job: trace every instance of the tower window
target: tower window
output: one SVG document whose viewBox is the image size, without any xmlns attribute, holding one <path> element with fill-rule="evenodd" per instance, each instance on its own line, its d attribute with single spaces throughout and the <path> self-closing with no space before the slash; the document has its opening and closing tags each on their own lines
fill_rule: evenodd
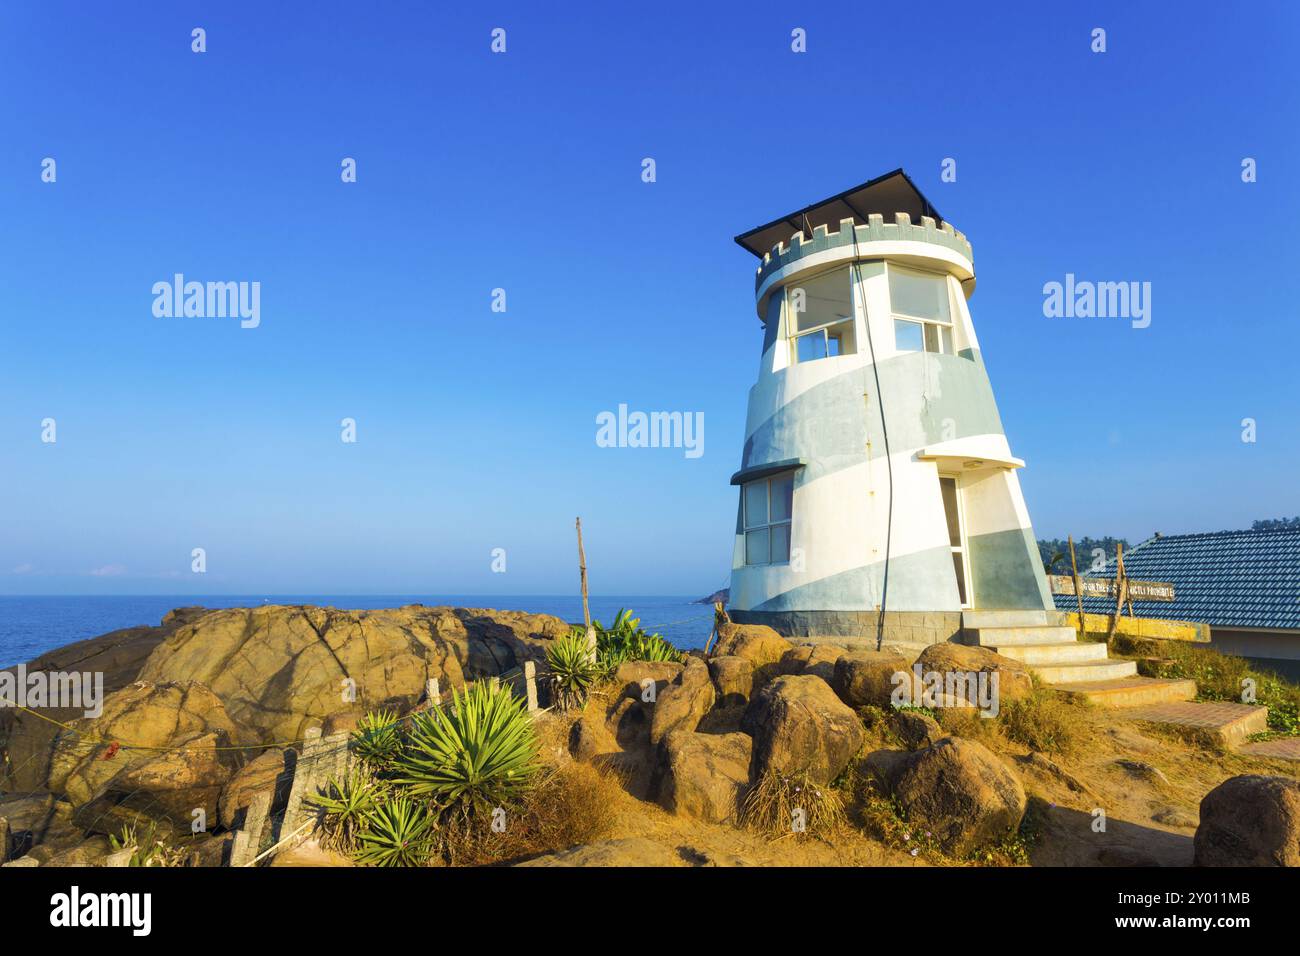
<svg viewBox="0 0 1300 956">
<path fill-rule="evenodd" d="M 853 295 L 850 269 L 840 268 L 786 287 L 786 304 L 788 325 L 792 342 L 791 354 L 796 363 L 856 353 L 853 312 Z"/>
<path fill-rule="evenodd" d="M 891 264 L 888 268 L 889 286 L 895 333 L 896 347 L 899 351 L 924 351 L 955 355 L 954 330 L 948 284 L 946 276 L 902 269 Z"/>
<path fill-rule="evenodd" d="M 742 486 L 745 536 L 745 565 L 785 564 L 789 559 L 793 490 L 793 472 L 786 472 L 775 476 L 747 483 Z"/>
</svg>

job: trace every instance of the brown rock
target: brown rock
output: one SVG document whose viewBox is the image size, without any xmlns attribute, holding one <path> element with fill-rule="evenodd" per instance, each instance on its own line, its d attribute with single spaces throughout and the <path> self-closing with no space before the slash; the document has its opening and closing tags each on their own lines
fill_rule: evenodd
<svg viewBox="0 0 1300 956">
<path fill-rule="evenodd" d="M 728 622 L 720 625 L 718 641 L 714 656 L 739 656 L 748 660 L 756 667 L 778 662 L 787 651 L 793 649 L 793 645 L 771 628 L 764 625 L 741 625 Z"/>
<path fill-rule="evenodd" d="M 997 841 L 1017 830 L 1025 812 L 1027 799 L 1020 781 L 1005 763 L 978 742 L 947 736 L 931 747 L 912 753 L 895 781 L 894 792 L 910 823 L 929 831 L 946 853 L 960 856 Z"/>
<path fill-rule="evenodd" d="M 808 773 L 813 782 L 826 786 L 847 766 L 865 741 L 865 731 L 856 714 L 839 700 L 826 682 L 812 675 L 781 676 L 755 695 L 744 715 L 741 728 L 754 738 L 753 780 L 770 771 L 786 774 Z"/>
<path fill-rule="evenodd" d="M 672 848 L 661 845 L 643 837 L 632 837 L 587 844 L 548 854 L 517 864 L 523 867 L 656 867 L 687 865 L 684 859 Z"/>
<path fill-rule="evenodd" d="M 663 761 L 658 800 L 670 812 L 714 823 L 730 822 L 737 818 L 741 801 L 748 789 L 752 741 L 745 733 L 707 734 L 677 731 L 665 737 L 662 745 Z"/>
<path fill-rule="evenodd" d="M 589 703 L 587 707 L 570 728 L 569 750 L 574 759 L 590 763 L 597 755 L 615 753 L 621 750 L 617 740 L 608 728 L 602 708 Z"/>
<path fill-rule="evenodd" d="M 894 650 L 855 649 L 844 654 L 836 660 L 831 684 L 839 698 L 851 707 L 870 706 L 891 707 L 895 688 L 903 684 L 907 685 L 909 695 L 914 694 L 915 680 L 906 658 Z"/>
<path fill-rule="evenodd" d="M 680 663 L 664 662 L 633 661 L 620 664 L 615 672 L 614 683 L 621 688 L 620 695 L 649 703 L 682 673 L 684 665 Z M 650 693 L 650 682 L 654 682 L 654 692 Z"/>
<path fill-rule="evenodd" d="M 1300 866 L 1300 781 L 1280 776 L 1244 775 L 1230 778 L 1209 792 L 1200 804 L 1200 822 L 1194 838 L 1194 864 L 1201 866 Z"/>
<path fill-rule="evenodd" d="M 680 675 L 659 694 L 652 710 L 649 740 L 652 745 L 656 745 L 669 733 L 675 730 L 694 731 L 705 714 L 713 707 L 716 696 L 707 665 L 699 658 L 689 657 Z"/>
<path fill-rule="evenodd" d="M 1022 662 L 996 654 L 986 648 L 950 643 L 939 643 L 928 646 L 916 660 L 923 673 L 976 673 L 981 672 L 998 675 L 998 695 L 1001 700 L 1015 700 L 1032 693 L 1033 685 L 1029 668 Z"/>
<path fill-rule="evenodd" d="M 228 829 L 237 829 L 242 824 L 243 816 L 255 794 L 269 790 L 273 793 L 271 806 L 273 810 L 283 805 L 287 800 L 293 777 L 293 768 L 296 757 L 295 751 L 273 748 L 262 753 L 234 773 L 222 791 L 219 800 L 220 825 Z"/>
<path fill-rule="evenodd" d="M 737 656 L 722 656 L 711 658 L 708 663 L 709 670 L 718 694 L 719 706 L 731 706 L 748 701 L 753 689 L 754 677 L 754 668 L 750 660 Z"/>
<path fill-rule="evenodd" d="M 821 678 L 830 684 L 833 680 L 836 661 L 847 652 L 844 648 L 829 644 L 800 645 L 784 653 L 775 669 L 781 674 L 811 674 Z"/>
<path fill-rule="evenodd" d="M 933 745 L 946 735 L 935 720 L 927 714 L 911 710 L 896 710 L 890 712 L 890 728 L 899 739 L 910 751 Z"/>
</svg>

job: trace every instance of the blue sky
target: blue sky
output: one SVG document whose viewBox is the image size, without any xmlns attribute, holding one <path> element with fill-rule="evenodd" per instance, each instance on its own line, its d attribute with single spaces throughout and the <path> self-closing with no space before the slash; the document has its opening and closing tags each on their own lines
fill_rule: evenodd
<svg viewBox="0 0 1300 956">
<path fill-rule="evenodd" d="M 734 234 L 901 165 L 973 244 L 980 285 L 970 305 L 1039 536 L 1172 533 L 1245 526 L 1255 518 L 1299 513 L 1300 413 L 1296 376 L 1298 25 L 1294 3 L 1164 11 L 1153 4 L 1000 4 L 996 18 L 969 4 L 679 4 L 461 8 L 430 4 L 72 3 L 6 3 L 0 25 L 0 593 L 556 593 L 576 587 L 573 516 L 583 515 L 593 592 L 704 594 L 728 579 L 746 392 L 754 380 L 762 335 L 752 305 L 753 258 L 731 242 Z M 193 279 L 261 282 L 261 326 L 242 330 L 234 319 L 153 317 L 151 285 L 179 271 Z M 1065 276 L 1152 282 L 1152 323 L 1043 317 L 1042 285 Z M 597 448 L 595 416 L 624 402 L 634 409 L 704 412 L 705 451 Z M 208 574 L 190 574 L 191 548 L 206 548 Z M 1090 30 L 1107 29 L 1107 53 L 1090 53 Z M 341 158 L 357 159 L 358 182 L 340 182 Z M 1258 160 L 1258 183 L 1241 183 L 1242 158 Z M 357 419 L 358 442 L 340 442 L 342 418 Z M 957 183 L 939 182 L 943 158 L 957 159 Z M 207 53 L 190 52 L 193 27 L 207 29 Z M 1258 442 L 1241 442 L 1242 418 L 1258 420 Z M 808 53 L 790 52 L 793 28 L 807 30 Z M 489 52 L 494 27 L 506 29 L 507 53 Z M 491 312 L 491 289 L 506 289 L 507 313 Z M 42 158 L 57 160 L 57 182 L 40 181 Z M 506 549 L 507 573 L 491 572 L 492 548 Z M 657 182 L 641 182 L 642 158 L 656 159 Z M 44 418 L 57 420 L 57 443 L 41 443 Z"/>
</svg>

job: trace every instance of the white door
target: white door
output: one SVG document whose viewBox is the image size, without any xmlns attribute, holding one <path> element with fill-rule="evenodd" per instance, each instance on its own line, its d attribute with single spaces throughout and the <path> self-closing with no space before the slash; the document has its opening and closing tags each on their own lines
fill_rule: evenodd
<svg viewBox="0 0 1300 956">
<path fill-rule="evenodd" d="M 968 608 L 972 606 L 969 563 L 967 554 L 963 511 L 959 483 L 957 477 L 941 475 L 939 479 L 948 535 L 957 587 L 962 608 Z"/>
</svg>

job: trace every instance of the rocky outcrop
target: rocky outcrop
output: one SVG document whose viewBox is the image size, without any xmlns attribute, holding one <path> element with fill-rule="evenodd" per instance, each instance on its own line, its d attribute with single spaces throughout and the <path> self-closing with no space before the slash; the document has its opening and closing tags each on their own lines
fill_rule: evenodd
<svg viewBox="0 0 1300 956">
<path fill-rule="evenodd" d="M 1032 692 L 1033 686 L 1030 669 L 1022 662 L 996 654 L 986 648 L 950 643 L 938 643 L 927 647 L 919 656 L 916 662 L 923 674 L 935 673 L 944 674 L 956 672 L 965 674 L 981 672 L 998 675 L 998 693 L 1001 700 L 1015 700 L 1026 696 Z"/>
<path fill-rule="evenodd" d="M 840 700 L 822 679 L 812 675 L 790 675 L 779 677 L 755 695 L 744 715 L 740 728 L 753 737 L 753 780 L 770 771 L 788 775 L 806 773 L 813 782 L 826 786 L 843 771 L 865 741 L 865 731 L 856 714 Z"/>
<path fill-rule="evenodd" d="M 718 695 L 718 706 L 729 707 L 747 703 L 752 693 L 754 681 L 754 666 L 749 660 L 736 656 L 711 657 L 707 664 Z"/>
<path fill-rule="evenodd" d="M 218 821 L 218 797 L 245 754 L 239 747 L 252 743 L 251 735 L 232 721 L 221 702 L 206 686 L 189 680 L 183 683 L 138 682 L 107 697 L 101 717 L 75 720 L 72 733 L 60 735 L 54 746 L 46 788 L 65 797 L 76 809 L 76 823 L 88 830 L 105 834 L 139 819 L 164 820 L 188 832 L 196 810 L 202 810 L 210 827 Z"/>
<path fill-rule="evenodd" d="M 1227 780 L 1209 792 L 1200 803 L 1200 822 L 1194 838 L 1194 864 L 1200 866 L 1300 866 L 1300 781 L 1280 776 L 1242 775 Z"/>
<path fill-rule="evenodd" d="M 649 740 L 652 745 L 656 745 L 674 730 L 694 731 L 715 703 L 716 695 L 707 665 L 701 658 L 689 657 L 682 671 L 658 696 L 652 711 Z"/>
<path fill-rule="evenodd" d="M 891 778 L 893 794 L 910 823 L 929 831 L 943 851 L 960 857 L 1015 833 L 1021 823 L 1027 804 L 1026 794 L 1017 776 L 1001 759 L 978 742 L 947 736 L 933 746 L 913 752 L 899 766 L 887 768 L 886 777 Z"/>
<path fill-rule="evenodd" d="M 733 822 L 737 818 L 742 800 L 748 789 L 752 744 L 751 738 L 744 733 L 710 734 L 675 731 L 663 740 L 658 798 L 661 805 L 671 812 L 713 823 Z"/>
<path fill-rule="evenodd" d="M 864 648 L 845 653 L 835 661 L 831 683 L 838 697 L 851 707 L 871 706 L 891 707 L 893 691 L 902 682 L 909 688 L 908 695 L 918 689 L 907 659 L 896 651 L 886 649 L 878 651 Z"/>
<path fill-rule="evenodd" d="M 889 728 L 908 750 L 916 750 L 925 747 L 932 746 L 945 736 L 939 724 L 927 714 L 911 710 L 894 710 L 889 717 Z"/>
<path fill-rule="evenodd" d="M 737 656 L 747 659 L 756 667 L 777 663 L 785 653 L 793 649 L 793 645 L 773 629 L 764 625 L 744 625 L 727 622 L 718 627 L 718 642 L 714 652 L 714 656 Z"/>
<path fill-rule="evenodd" d="M 275 606 L 211 611 L 175 629 L 150 655 L 138 675 L 141 680 L 156 682 L 195 680 L 213 689 L 235 721 L 255 731 L 264 743 L 300 739 L 305 730 L 339 712 L 355 708 L 345 692 L 354 688 L 360 710 L 387 705 L 412 706 L 423 696 L 427 678 L 438 677 L 444 693 L 472 679 L 502 673 L 529 659 L 542 661 L 547 641 L 568 633 L 569 626 L 555 617 L 512 612 L 413 605 L 395 609 L 350 611 L 307 606 Z"/>
<path fill-rule="evenodd" d="M 829 684 L 833 681 L 836 661 L 846 653 L 846 649 L 837 645 L 825 644 L 806 644 L 794 648 L 784 653 L 777 665 L 777 671 L 782 674 L 810 674 L 820 677 Z"/>
<path fill-rule="evenodd" d="M 581 845 L 545 855 L 517 864 L 522 867 L 659 867 L 687 865 L 685 860 L 673 849 L 660 845 L 642 836 L 608 840 L 597 843 Z"/>
</svg>

